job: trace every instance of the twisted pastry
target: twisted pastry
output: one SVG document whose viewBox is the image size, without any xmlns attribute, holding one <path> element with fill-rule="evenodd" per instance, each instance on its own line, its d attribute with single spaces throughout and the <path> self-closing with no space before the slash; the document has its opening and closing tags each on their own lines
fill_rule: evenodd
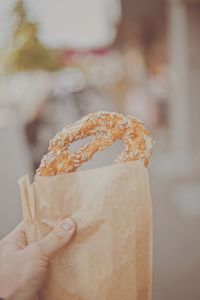
<svg viewBox="0 0 200 300">
<path fill-rule="evenodd" d="M 65 127 L 62 131 L 58 132 L 50 142 L 49 150 L 48 154 L 44 156 L 39 167 L 36 174 L 42 176 L 52 176 L 76 171 L 81 165 L 91 159 L 94 154 L 98 151 L 101 151 L 112 145 L 116 140 L 122 140 L 124 147 L 123 151 L 117 158 L 114 163 L 123 163 L 128 161 L 139 160 L 143 161 L 145 166 L 147 166 L 152 149 L 153 143 L 149 133 L 143 124 L 143 123 L 132 117 L 117 113 L 103 112 L 98 112 L 96 113 L 92 113 L 84 117 L 80 120 L 73 124 Z M 79 151 L 71 154 L 69 151 L 69 147 L 72 142 L 94 135 L 96 138 L 85 146 L 81 147 Z"/>
</svg>

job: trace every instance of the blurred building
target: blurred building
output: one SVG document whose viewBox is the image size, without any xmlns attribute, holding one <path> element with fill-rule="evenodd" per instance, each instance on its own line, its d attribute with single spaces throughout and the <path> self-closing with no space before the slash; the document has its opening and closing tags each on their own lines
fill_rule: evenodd
<svg viewBox="0 0 200 300">
<path fill-rule="evenodd" d="M 200 273 L 200 264 L 199 260 L 200 242 L 198 235 L 198 230 L 200 223 L 200 207 L 199 203 L 200 187 L 200 175 L 199 160 L 200 140 L 197 135 L 200 128 L 199 114 L 200 110 L 200 78 L 199 74 L 200 68 L 199 42 L 200 18 L 200 1 L 190 1 L 173 0 L 164 2 L 160 1 L 123 1 L 127 16 L 122 24 L 121 38 L 131 40 L 135 35 L 136 47 L 144 49 L 146 59 L 151 71 L 159 73 L 163 64 L 168 66 L 169 89 L 167 97 L 160 99 L 164 105 L 167 123 L 163 124 L 166 130 L 153 127 L 157 144 L 150 171 L 152 188 L 154 215 L 154 288 L 153 299 L 172 299 L 176 300 L 183 299 L 199 299 L 200 295 L 198 280 Z M 164 135 L 166 143 L 164 149 L 161 142 Z"/>
</svg>

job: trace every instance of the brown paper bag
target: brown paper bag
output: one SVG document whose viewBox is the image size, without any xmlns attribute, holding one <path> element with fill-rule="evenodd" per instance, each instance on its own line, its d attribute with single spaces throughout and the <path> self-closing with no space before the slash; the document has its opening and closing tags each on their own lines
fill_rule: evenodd
<svg viewBox="0 0 200 300">
<path fill-rule="evenodd" d="M 75 220 L 78 226 L 78 232 L 71 244 L 57 253 L 52 258 L 45 281 L 39 293 L 39 298 L 43 300 L 149 300 L 151 296 L 152 256 L 152 214 L 147 171 L 141 162 L 137 161 L 124 164 L 107 166 L 105 167 L 50 177 L 37 177 L 33 184 L 30 184 L 27 175 L 20 180 L 22 199 L 23 215 L 26 222 L 26 230 L 28 242 L 33 242 L 42 238 L 63 218 L 70 216 Z"/>
</svg>

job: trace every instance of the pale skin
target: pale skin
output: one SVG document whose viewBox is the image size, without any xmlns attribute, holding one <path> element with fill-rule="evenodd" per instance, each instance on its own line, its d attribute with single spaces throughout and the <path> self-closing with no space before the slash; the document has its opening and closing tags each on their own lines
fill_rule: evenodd
<svg viewBox="0 0 200 300">
<path fill-rule="evenodd" d="M 38 300 L 37 293 L 43 281 L 44 281 L 49 261 L 54 253 L 63 247 L 67 247 L 75 233 L 76 229 L 75 222 L 70 218 L 68 218 L 59 223 L 45 238 L 37 242 L 27 245 L 26 237 L 24 229 L 24 223 L 19 224 L 13 231 L 0 241 L 0 298 L 8 300 Z"/>
</svg>

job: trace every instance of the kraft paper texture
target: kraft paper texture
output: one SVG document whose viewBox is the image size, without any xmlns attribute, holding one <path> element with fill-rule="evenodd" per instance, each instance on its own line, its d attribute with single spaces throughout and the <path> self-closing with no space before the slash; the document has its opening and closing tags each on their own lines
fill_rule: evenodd
<svg viewBox="0 0 200 300">
<path fill-rule="evenodd" d="M 150 194 L 147 170 L 140 161 L 136 161 L 118 165 L 111 165 L 105 167 L 50 177 L 37 177 L 32 185 L 25 175 L 19 182 L 21 190 L 23 214 L 26 226 L 28 244 L 41 239 L 53 229 L 55 225 L 68 215 L 76 221 L 78 227 L 77 234 L 69 246 L 61 250 L 53 256 L 48 269 L 47 277 L 39 292 L 39 299 L 46 300 L 151 300 L 152 264 L 152 214 Z"/>
</svg>

